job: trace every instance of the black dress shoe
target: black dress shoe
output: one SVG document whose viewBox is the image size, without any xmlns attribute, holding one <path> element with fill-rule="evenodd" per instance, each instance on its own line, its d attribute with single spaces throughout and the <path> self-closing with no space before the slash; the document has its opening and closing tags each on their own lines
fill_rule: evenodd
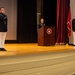
<svg viewBox="0 0 75 75">
<path fill-rule="evenodd" d="M 2 48 L 0 48 L 0 51 L 6 51 L 6 49 Z"/>
</svg>

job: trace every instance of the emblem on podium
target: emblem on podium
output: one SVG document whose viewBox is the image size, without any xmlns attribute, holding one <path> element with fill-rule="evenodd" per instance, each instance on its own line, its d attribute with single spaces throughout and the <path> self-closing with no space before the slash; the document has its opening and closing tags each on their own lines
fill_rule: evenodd
<svg viewBox="0 0 75 75">
<path fill-rule="evenodd" d="M 52 30 L 53 29 L 49 28 L 46 30 L 47 34 L 50 34 L 48 35 L 52 34 Z"/>
</svg>

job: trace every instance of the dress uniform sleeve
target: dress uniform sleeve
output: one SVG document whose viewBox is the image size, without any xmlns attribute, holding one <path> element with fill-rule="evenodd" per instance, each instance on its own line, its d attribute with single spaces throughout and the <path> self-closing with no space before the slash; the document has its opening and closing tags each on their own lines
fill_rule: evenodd
<svg viewBox="0 0 75 75">
<path fill-rule="evenodd" d="M 72 22 L 72 30 L 75 31 L 75 19 L 73 19 Z"/>
</svg>

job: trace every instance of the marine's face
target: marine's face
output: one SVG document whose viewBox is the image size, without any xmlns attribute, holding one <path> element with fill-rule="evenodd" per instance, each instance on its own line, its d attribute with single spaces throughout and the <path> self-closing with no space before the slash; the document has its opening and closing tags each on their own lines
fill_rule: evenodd
<svg viewBox="0 0 75 75">
<path fill-rule="evenodd" d="M 0 12 L 3 13 L 5 13 L 5 9 L 3 8 L 1 8 Z"/>
<path fill-rule="evenodd" d="M 41 23 L 44 23 L 44 19 L 41 19 Z"/>
</svg>

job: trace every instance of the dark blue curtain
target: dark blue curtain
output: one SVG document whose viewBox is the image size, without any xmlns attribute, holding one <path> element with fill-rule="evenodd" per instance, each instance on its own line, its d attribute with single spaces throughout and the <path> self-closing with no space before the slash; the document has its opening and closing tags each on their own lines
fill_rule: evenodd
<svg viewBox="0 0 75 75">
<path fill-rule="evenodd" d="M 17 17 L 17 41 L 23 43 L 33 43 L 37 42 L 37 28 L 36 15 L 36 0 L 17 0 L 17 9 L 18 7 L 17 14 L 18 14 Z"/>
</svg>

